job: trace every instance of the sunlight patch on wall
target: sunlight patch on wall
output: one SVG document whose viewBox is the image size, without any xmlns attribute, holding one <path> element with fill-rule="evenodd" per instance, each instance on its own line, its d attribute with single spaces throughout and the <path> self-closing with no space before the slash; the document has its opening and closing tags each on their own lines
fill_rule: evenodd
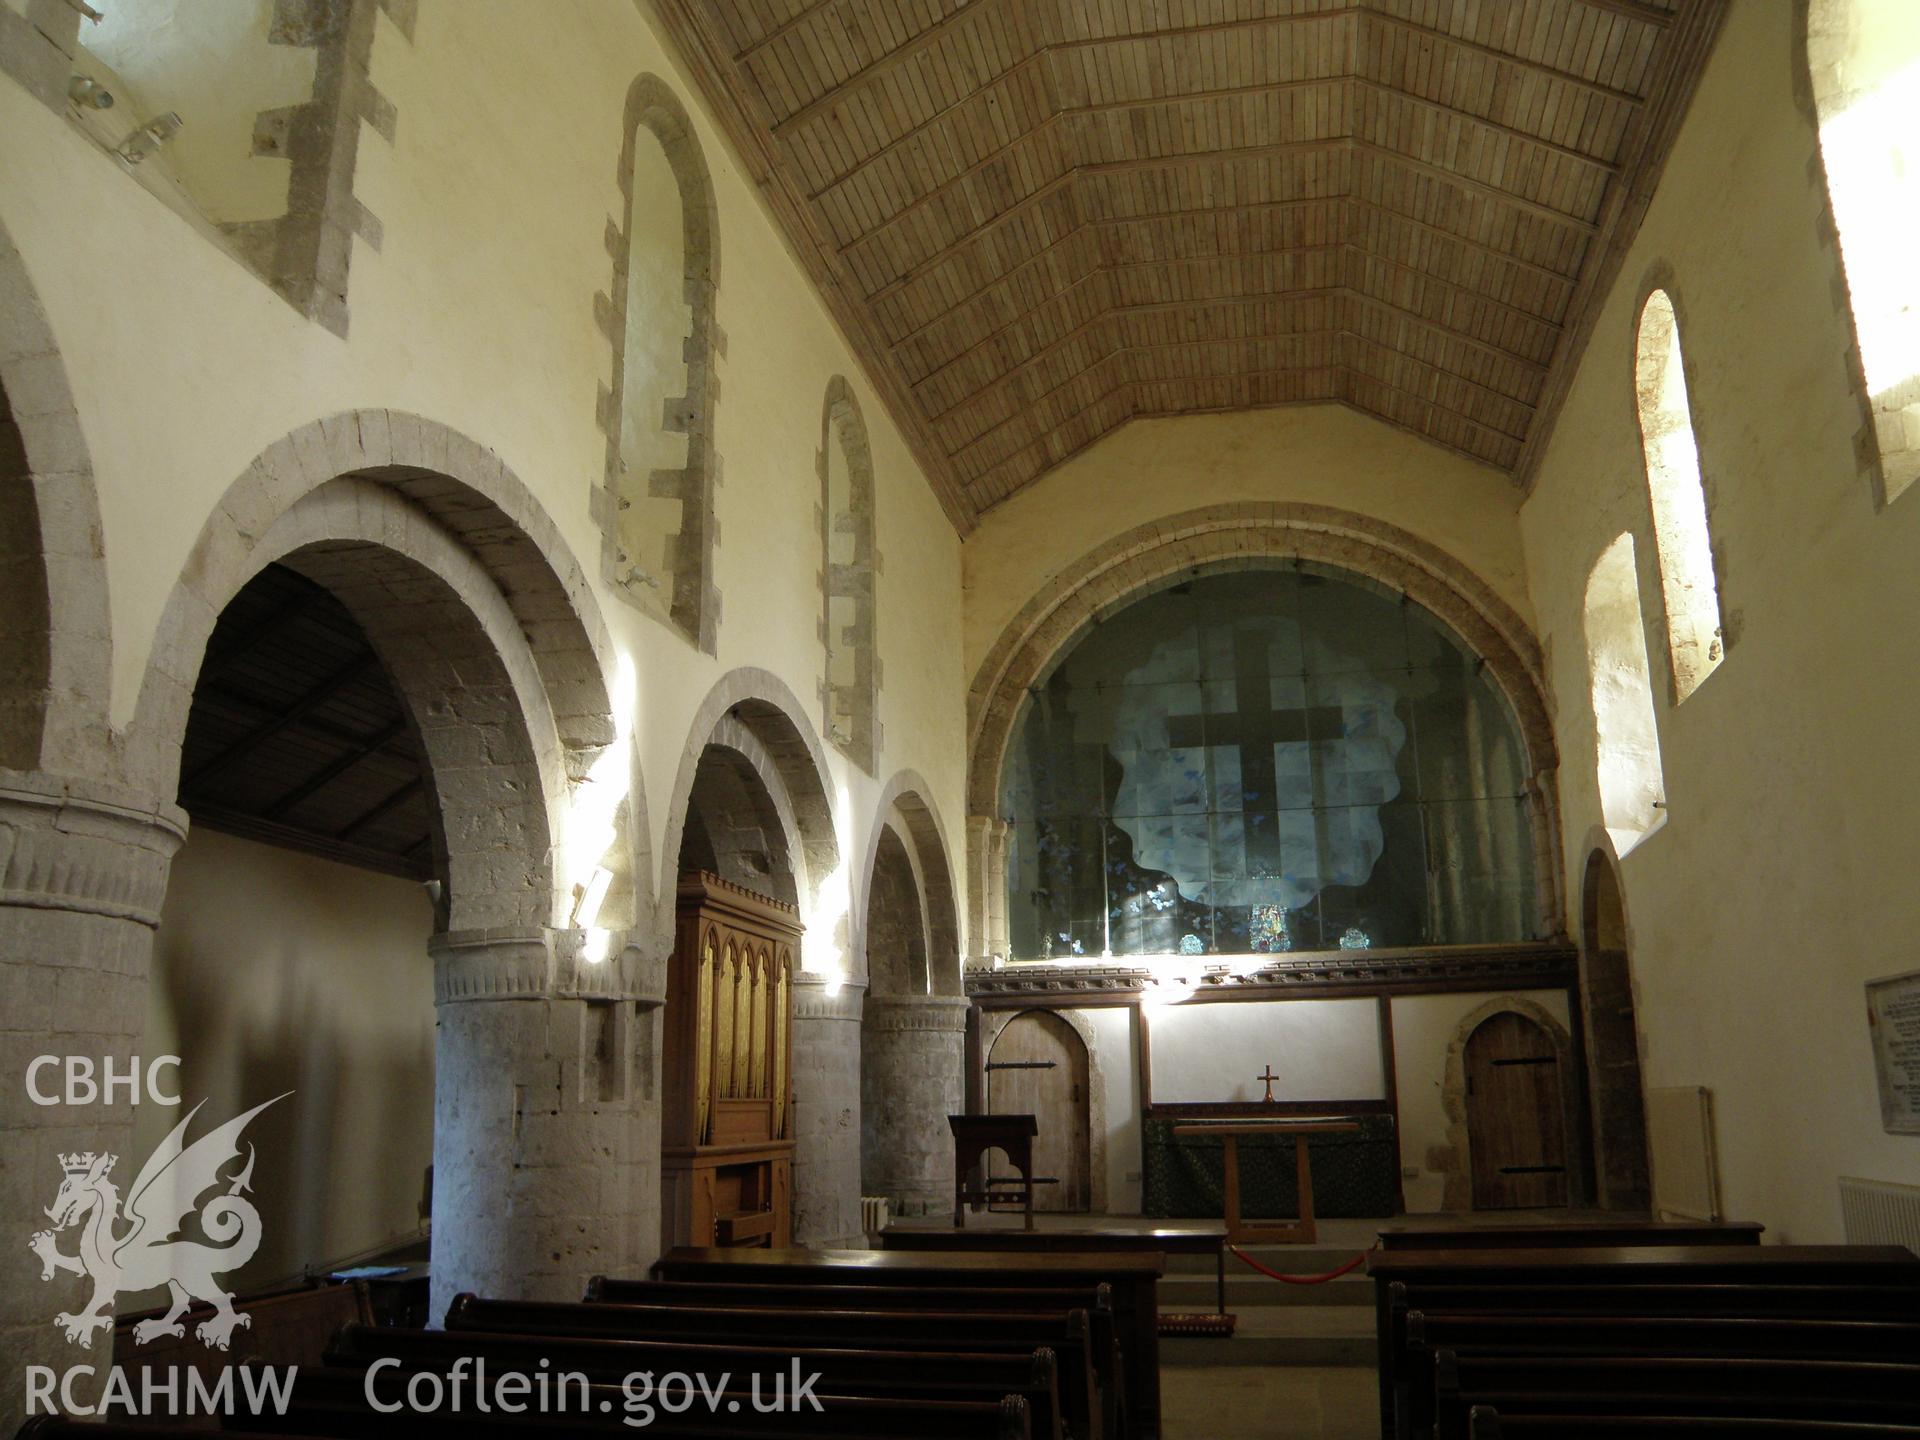
<svg viewBox="0 0 1920 1440">
<path fill-rule="evenodd" d="M 1920 232 L 1920 7 L 1909 0 L 1815 0 L 1809 8 L 1808 58 L 1820 122 L 1820 144 L 1850 299 L 1861 362 L 1881 458 L 1885 499 L 1892 500 L 1920 476 L 1920 268 L 1914 264 L 1914 236 Z"/>
<path fill-rule="evenodd" d="M 1719 665 L 1724 656 L 1723 631 L 1704 491 L 1681 353 L 1679 331 L 1671 300 L 1665 292 L 1657 289 L 1648 298 L 1641 314 L 1636 351 L 1636 393 L 1666 615 L 1675 702 L 1684 701 Z"/>
<path fill-rule="evenodd" d="M 1622 858 L 1665 820 L 1665 790 L 1638 581 L 1635 543 L 1631 533 L 1623 533 L 1608 547 L 1592 571 L 1586 592 L 1585 624 L 1596 735 L 1596 760 L 1603 819 Z"/>
</svg>

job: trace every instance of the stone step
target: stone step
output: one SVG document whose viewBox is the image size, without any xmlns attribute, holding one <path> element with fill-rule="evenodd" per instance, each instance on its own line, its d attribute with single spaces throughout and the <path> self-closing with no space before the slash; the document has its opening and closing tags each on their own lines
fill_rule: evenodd
<svg viewBox="0 0 1920 1440">
<path fill-rule="evenodd" d="M 1229 1257 L 1227 1308 L 1274 1306 L 1358 1306 L 1372 1309 L 1374 1288 L 1364 1274 L 1353 1274 L 1319 1285 L 1288 1285 L 1254 1273 Z M 1217 1300 L 1217 1286 L 1213 1275 L 1169 1275 L 1158 1285 L 1161 1308 L 1176 1311 L 1214 1311 Z"/>
<path fill-rule="evenodd" d="M 1377 1348 L 1372 1311 L 1342 1306 L 1258 1306 L 1235 1312 L 1239 1318 L 1234 1336 L 1226 1338 L 1162 1336 L 1159 1343 L 1162 1366 L 1369 1366 L 1377 1363 Z"/>
</svg>

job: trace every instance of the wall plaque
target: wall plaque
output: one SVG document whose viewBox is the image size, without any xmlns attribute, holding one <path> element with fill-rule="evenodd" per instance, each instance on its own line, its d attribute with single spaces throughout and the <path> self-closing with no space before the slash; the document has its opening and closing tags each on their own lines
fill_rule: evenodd
<svg viewBox="0 0 1920 1440">
<path fill-rule="evenodd" d="M 1920 1134 L 1920 971 L 1870 982 L 1866 986 L 1869 1021 L 1885 1131 L 1896 1134 Z"/>
</svg>

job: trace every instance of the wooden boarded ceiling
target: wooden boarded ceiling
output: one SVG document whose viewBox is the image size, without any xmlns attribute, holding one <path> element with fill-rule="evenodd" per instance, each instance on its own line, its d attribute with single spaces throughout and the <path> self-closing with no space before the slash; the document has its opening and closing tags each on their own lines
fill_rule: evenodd
<svg viewBox="0 0 1920 1440">
<path fill-rule="evenodd" d="M 434 801 L 423 746 L 401 701 L 359 624 L 332 594 L 286 567 L 269 564 L 230 601 L 216 624 L 194 691 L 183 750 L 179 800 L 196 824 L 402 877 L 425 880 L 437 874 Z"/>
<path fill-rule="evenodd" d="M 1725 0 L 657 0 L 653 3 L 960 526 L 1130 418 L 1321 401 L 1344 403 L 1525 479 L 1704 62 Z"/>
</svg>

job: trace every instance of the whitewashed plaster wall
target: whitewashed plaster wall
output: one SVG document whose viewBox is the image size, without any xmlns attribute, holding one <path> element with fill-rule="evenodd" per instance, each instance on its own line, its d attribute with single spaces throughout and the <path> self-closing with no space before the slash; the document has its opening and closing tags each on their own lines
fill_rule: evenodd
<svg viewBox="0 0 1920 1440">
<path fill-rule="evenodd" d="M 207 1102 L 197 1129 L 292 1090 L 248 1129 L 258 1154 L 251 1192 L 263 1218 L 261 1248 L 233 1284 L 252 1289 L 419 1235 L 424 1176 L 433 1154 L 435 1012 L 432 964 L 425 947 L 433 925 L 432 906 L 422 885 L 197 828 L 175 856 L 155 946 L 144 1053 L 180 1055 L 180 1109 L 143 1102 L 136 1111 L 135 1154 L 149 1154 L 195 1103 Z"/>
<path fill-rule="evenodd" d="M 1151 1007 L 1149 1021 L 1153 1097 L 1156 1103 L 1262 1102 L 1267 1088 L 1258 1077 L 1271 1065 L 1276 1077 L 1273 1090 L 1275 1101 L 1379 1100 L 1386 1096 L 1377 1004 L 1372 999 L 1211 1002 Z"/>
<path fill-rule="evenodd" d="M 1197 507 L 1241 501 L 1293 502 L 1337 507 L 1400 527 L 1450 553 L 1526 619 L 1531 619 L 1517 519 L 1520 494 L 1505 475 L 1340 405 L 1311 406 L 1132 421 L 989 512 L 964 545 L 966 672 L 970 678 L 1005 626 L 1057 571 L 1100 544 L 1143 524 Z"/>
<path fill-rule="evenodd" d="M 1637 536 L 1669 820 L 1628 855 L 1622 869 L 1647 1086 L 1705 1085 L 1714 1091 L 1724 1206 L 1732 1216 L 1765 1222 L 1774 1241 L 1826 1242 L 1842 1237 L 1836 1181 L 1842 1174 L 1920 1182 L 1920 1139 L 1882 1132 L 1861 985 L 1870 978 L 1914 969 L 1920 890 L 1913 882 L 1913 821 L 1920 812 L 1920 626 L 1920 504 L 1911 493 L 1881 511 L 1854 447 L 1865 418 L 1846 356 L 1852 337 L 1831 242 L 1794 5 L 1735 4 L 1641 229 L 1606 303 L 1522 515 L 1530 588 L 1549 659 L 1562 753 L 1560 784 L 1568 874 L 1580 876 L 1601 820 L 1580 603 L 1591 567 L 1623 529 Z M 1673 706 L 1634 396 L 1632 349 L 1640 297 L 1656 278 L 1669 285 L 1677 307 L 1729 643 L 1726 662 L 1681 706 Z"/>
<path fill-rule="evenodd" d="M 901 439 L 688 83 L 638 7 L 601 0 L 422 0 L 411 42 L 380 15 L 371 77 L 399 115 L 393 143 L 364 135 L 353 190 L 383 223 L 379 250 L 356 239 L 347 338 L 304 320 L 231 257 L 15 84 L 0 80 L 0 217 L 21 252 L 62 352 L 99 488 L 111 593 L 113 721 L 130 718 L 160 609 L 220 494 L 276 439 L 323 416 L 362 406 L 414 411 L 489 446 L 534 491 L 584 572 L 597 578 L 600 538 L 588 506 L 605 464 L 595 398 L 609 379 L 610 345 L 595 323 L 594 297 L 612 281 L 604 234 L 621 201 L 616 174 L 626 91 L 643 71 L 663 77 L 689 109 L 716 186 L 722 256 L 717 318 L 731 340 L 720 366 L 717 579 L 724 611 L 714 658 L 602 590 L 600 608 L 637 677 L 636 730 L 657 871 L 670 877 L 676 858 L 662 833 L 692 716 L 719 676 L 741 665 L 768 669 L 806 702 L 815 731 L 819 669 L 815 453 L 827 380 L 846 374 L 868 419 L 876 466 L 885 750 L 874 777 L 830 756 L 841 855 L 863 856 L 880 786 L 901 768 L 919 772 L 953 843 L 960 823 L 964 684 L 959 667 L 959 543 Z"/>
</svg>

